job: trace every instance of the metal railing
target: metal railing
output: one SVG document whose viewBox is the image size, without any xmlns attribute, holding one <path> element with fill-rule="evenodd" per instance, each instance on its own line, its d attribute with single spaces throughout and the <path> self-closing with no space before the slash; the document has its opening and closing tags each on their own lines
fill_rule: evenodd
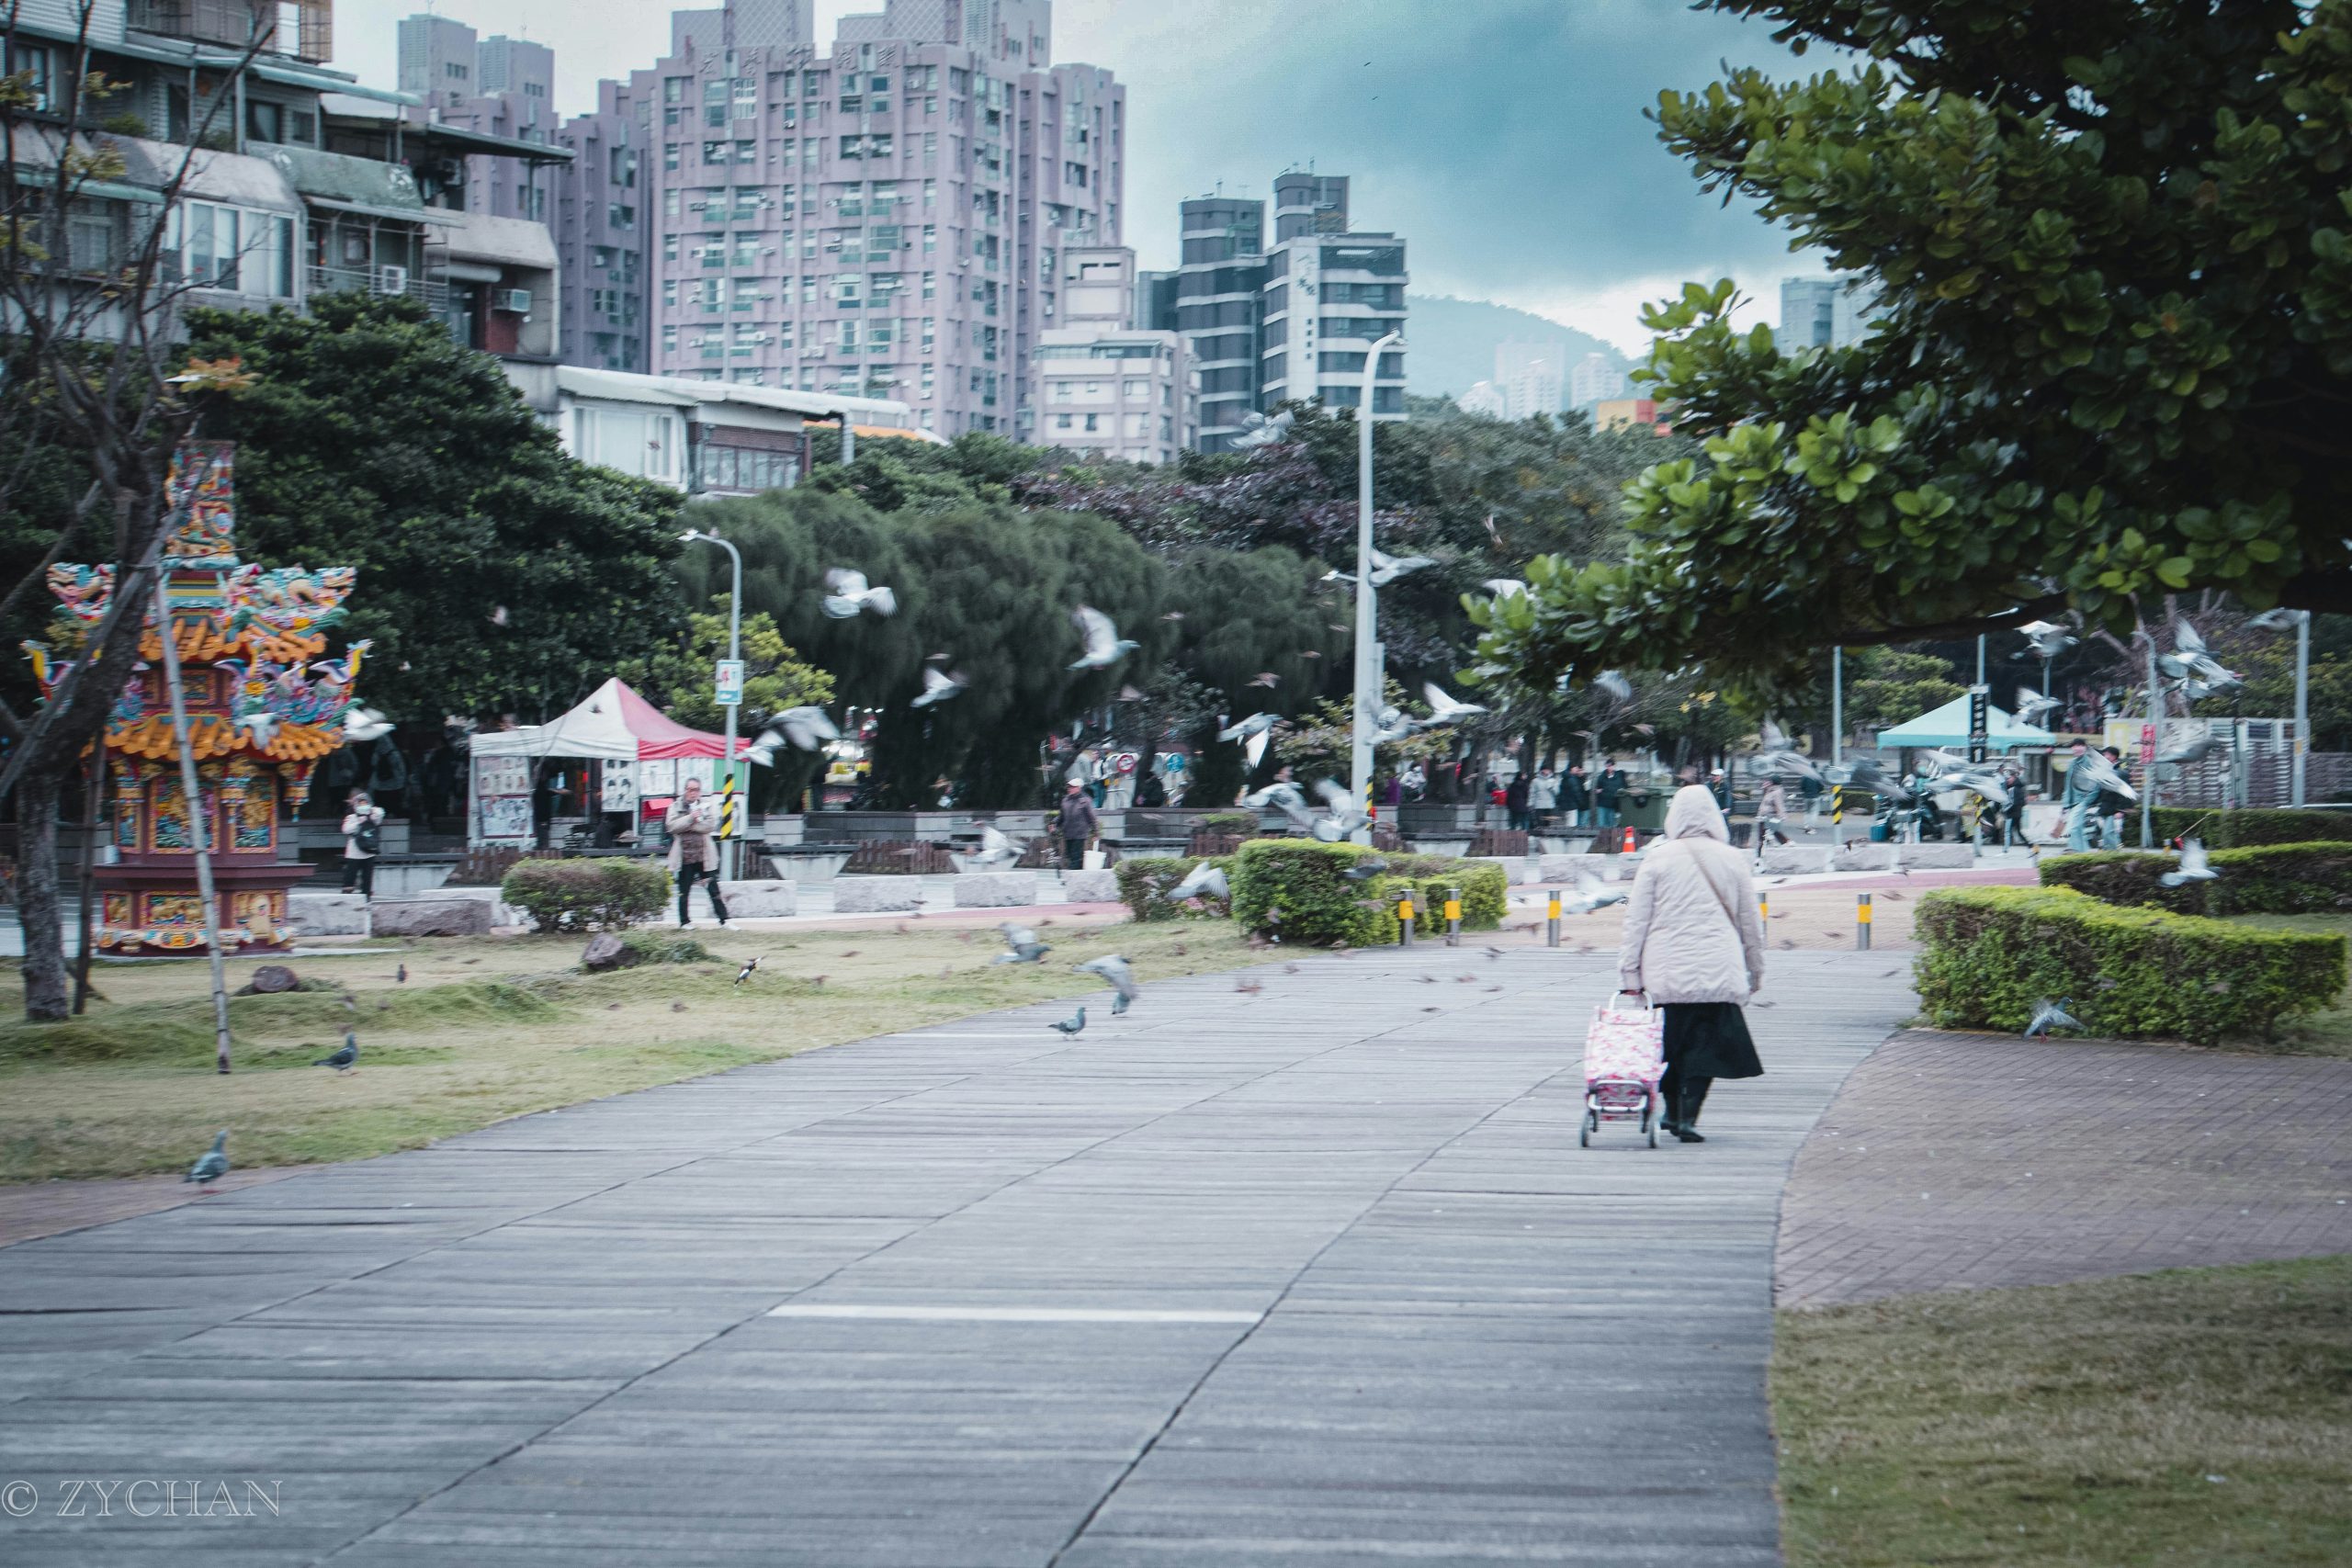
<svg viewBox="0 0 2352 1568">
<path fill-rule="evenodd" d="M 312 265 L 306 268 L 306 285 L 308 293 L 360 292 L 379 295 L 403 293 L 435 310 L 446 309 L 448 296 L 446 280 L 423 277 L 413 271 L 408 271 L 403 288 L 389 288 L 384 268 L 334 268 Z"/>
</svg>

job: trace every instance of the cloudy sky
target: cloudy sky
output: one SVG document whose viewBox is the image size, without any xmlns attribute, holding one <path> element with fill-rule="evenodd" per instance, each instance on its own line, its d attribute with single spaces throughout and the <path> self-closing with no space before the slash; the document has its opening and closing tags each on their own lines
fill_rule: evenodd
<svg viewBox="0 0 2352 1568">
<path fill-rule="evenodd" d="M 1294 164 L 1352 175 L 1355 223 L 1408 237 L 1416 290 L 1513 304 L 1639 351 L 1638 307 L 1694 277 L 1736 276 L 1772 320 L 1781 277 L 1822 270 L 1747 214 L 1704 197 L 1641 115 L 1663 86 L 1703 86 L 1726 61 L 1798 74 L 1819 61 L 1793 62 L 1759 25 L 1690 11 L 1683 0 L 1059 0 L 1055 8 L 1055 57 L 1109 66 L 1128 87 L 1127 234 L 1148 267 L 1174 265 L 1178 200 L 1216 188 L 1266 196 L 1274 175 Z M 592 102 L 594 80 L 650 63 L 666 45 L 669 6 L 658 0 L 436 0 L 433 9 L 479 28 L 547 40 L 557 50 L 559 108 L 573 113 Z M 423 0 L 345 0 L 337 7 L 338 64 L 383 85 L 395 81 L 395 24 Z M 879 8 L 878 0 L 815 0 L 820 45 L 841 14 Z"/>
</svg>

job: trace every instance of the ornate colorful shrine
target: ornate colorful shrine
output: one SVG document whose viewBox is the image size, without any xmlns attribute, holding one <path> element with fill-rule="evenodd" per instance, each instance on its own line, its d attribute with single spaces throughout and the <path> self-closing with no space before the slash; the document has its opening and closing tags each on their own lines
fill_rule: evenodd
<svg viewBox="0 0 2352 1568">
<path fill-rule="evenodd" d="M 311 868 L 279 857 L 280 818 L 303 803 L 319 760 L 344 743 L 344 722 L 368 643 L 352 644 L 342 660 L 323 660 L 327 629 L 342 620 L 355 570 L 267 569 L 241 563 L 234 548 L 233 443 L 190 443 L 174 462 L 166 501 L 187 518 L 164 545 L 169 654 L 178 664 L 211 857 L 218 921 L 225 945 L 245 952 L 280 951 L 289 934 L 286 894 Z M 96 946 L 117 955 L 182 953 L 206 946 L 205 921 L 194 860 L 194 843 L 164 667 L 167 639 L 150 611 L 132 672 L 117 697 L 99 748 L 116 860 L 94 872 L 103 901 Z M 112 566 L 60 565 L 48 573 L 66 632 L 94 633 L 115 588 Z M 25 643 L 46 694 L 72 664 L 45 644 Z"/>
</svg>

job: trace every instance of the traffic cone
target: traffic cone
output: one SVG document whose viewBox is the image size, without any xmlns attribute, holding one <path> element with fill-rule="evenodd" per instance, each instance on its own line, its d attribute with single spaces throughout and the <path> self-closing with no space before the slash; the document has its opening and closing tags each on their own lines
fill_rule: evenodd
<svg viewBox="0 0 2352 1568">
<path fill-rule="evenodd" d="M 1635 829 L 1629 824 L 1624 827 L 1622 852 L 1629 855 L 1636 852 Z"/>
</svg>

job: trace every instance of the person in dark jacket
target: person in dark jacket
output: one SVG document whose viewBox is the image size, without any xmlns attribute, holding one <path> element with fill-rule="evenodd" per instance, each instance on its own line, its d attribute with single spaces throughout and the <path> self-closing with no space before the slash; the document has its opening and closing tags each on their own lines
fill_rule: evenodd
<svg viewBox="0 0 2352 1568">
<path fill-rule="evenodd" d="M 1065 868 L 1073 871 L 1083 868 L 1086 846 L 1099 829 L 1099 818 L 1085 784 L 1073 773 L 1067 783 L 1059 812 L 1059 831 L 1065 846 Z"/>
<path fill-rule="evenodd" d="M 1588 812 L 1591 809 L 1592 800 L 1590 790 L 1582 763 L 1572 763 L 1561 782 L 1558 803 L 1568 827 L 1586 826 Z"/>
<path fill-rule="evenodd" d="M 1593 794 L 1596 827 L 1608 828 L 1617 825 L 1619 803 L 1627 787 L 1626 776 L 1613 757 L 1606 760 L 1603 771 L 1595 781 Z"/>
<path fill-rule="evenodd" d="M 1514 774 L 1504 791 L 1504 800 L 1509 828 L 1524 831 L 1529 826 L 1528 804 L 1529 800 L 1529 782 L 1523 771 Z"/>
<path fill-rule="evenodd" d="M 2096 809 L 2099 821 L 2101 847 L 2107 850 L 2120 850 L 2123 842 L 2123 824 L 2126 814 L 2132 808 L 2132 802 L 2122 795 L 2111 791 L 2103 790 L 2098 793 Z M 2132 771 L 2116 747 L 2102 748 L 2103 754 L 2125 784 L 2132 783 Z"/>
</svg>

